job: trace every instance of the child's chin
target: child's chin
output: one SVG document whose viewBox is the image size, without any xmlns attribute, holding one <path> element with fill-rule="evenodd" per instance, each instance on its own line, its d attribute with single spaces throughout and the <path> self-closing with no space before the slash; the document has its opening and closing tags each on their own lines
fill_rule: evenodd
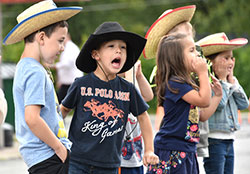
<svg viewBox="0 0 250 174">
<path fill-rule="evenodd" d="M 118 70 L 117 71 L 116 69 L 115 74 L 117 74 L 122 70 L 120 69 Z"/>
</svg>

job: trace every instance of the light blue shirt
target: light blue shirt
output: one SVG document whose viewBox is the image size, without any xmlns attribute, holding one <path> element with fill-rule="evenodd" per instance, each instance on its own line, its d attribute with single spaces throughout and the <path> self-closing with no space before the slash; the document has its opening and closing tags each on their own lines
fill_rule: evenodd
<svg viewBox="0 0 250 174">
<path fill-rule="evenodd" d="M 25 121 L 25 106 L 32 105 L 41 105 L 41 110 L 40 115 L 54 133 L 66 147 L 69 150 L 71 146 L 71 142 L 66 138 L 67 134 L 64 127 L 62 116 L 59 109 L 56 98 L 53 84 L 46 71 L 40 63 L 36 60 L 32 58 L 22 58 L 17 65 L 14 80 L 13 89 L 13 93 L 15 108 L 15 120 L 16 136 L 20 144 L 20 152 L 25 162 L 29 168 L 36 164 L 49 158 L 56 152 L 32 133 Z"/>
</svg>

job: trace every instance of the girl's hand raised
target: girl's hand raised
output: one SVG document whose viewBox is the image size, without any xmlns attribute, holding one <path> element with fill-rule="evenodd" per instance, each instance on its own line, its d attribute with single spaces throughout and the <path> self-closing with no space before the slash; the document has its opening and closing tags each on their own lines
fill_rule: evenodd
<svg viewBox="0 0 250 174">
<path fill-rule="evenodd" d="M 193 59 L 192 65 L 193 69 L 194 72 L 197 73 L 198 77 L 201 73 L 207 73 L 208 75 L 208 70 L 206 60 L 200 57 L 195 58 L 197 59 Z"/>
<path fill-rule="evenodd" d="M 235 64 L 235 58 L 232 58 L 232 63 L 233 61 L 232 66 L 232 68 L 231 68 L 229 73 L 227 77 L 227 81 L 232 84 L 234 84 L 235 81 L 233 77 L 233 72 Z"/>
<path fill-rule="evenodd" d="M 214 95 L 219 97 L 222 96 L 223 91 L 222 93 L 222 87 L 218 79 L 211 74 L 210 75 L 213 81 L 211 85 L 211 89 L 213 90 L 214 94 Z"/>
</svg>

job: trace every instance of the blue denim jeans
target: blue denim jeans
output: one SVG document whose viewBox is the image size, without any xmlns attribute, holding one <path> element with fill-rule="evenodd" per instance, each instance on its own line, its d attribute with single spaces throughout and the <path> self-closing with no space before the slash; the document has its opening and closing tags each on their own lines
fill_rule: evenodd
<svg viewBox="0 0 250 174">
<path fill-rule="evenodd" d="M 210 138 L 208 139 L 209 145 L 209 157 L 205 158 L 204 159 L 204 168 L 206 172 L 206 174 L 233 174 L 234 172 L 234 148 L 233 144 L 234 140 L 230 140 L 216 139 Z"/>
<path fill-rule="evenodd" d="M 70 159 L 69 166 L 69 174 L 117 174 L 118 170 L 118 168 L 104 168 L 90 165 L 76 162 L 77 161 L 71 160 Z"/>
</svg>

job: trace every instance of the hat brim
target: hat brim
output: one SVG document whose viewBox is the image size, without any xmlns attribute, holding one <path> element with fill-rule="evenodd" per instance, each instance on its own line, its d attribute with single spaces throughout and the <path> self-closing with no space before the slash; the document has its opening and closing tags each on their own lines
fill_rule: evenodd
<svg viewBox="0 0 250 174">
<path fill-rule="evenodd" d="M 128 32 L 123 31 L 125 32 L 120 31 L 122 32 L 113 32 L 102 34 L 96 35 L 92 34 L 88 39 L 84 45 L 77 58 L 76 63 L 77 68 L 82 71 L 86 73 L 89 73 L 94 71 L 97 67 L 97 65 L 96 60 L 93 59 L 91 55 L 92 50 L 97 49 L 97 47 L 101 44 L 106 41 L 117 40 L 122 40 L 126 42 L 127 46 L 127 56 L 126 61 L 122 69 L 121 69 L 119 73 L 121 73 L 125 72 L 131 68 L 139 58 L 144 47 L 146 43 L 146 39 L 136 34 Z"/>
<path fill-rule="evenodd" d="M 208 44 L 200 45 L 202 49 L 204 56 L 207 56 L 218 53 L 230 50 L 233 50 L 241 47 L 247 44 L 248 42 L 248 40 L 244 38 L 236 38 L 238 39 L 233 39 L 228 43 L 218 43 Z"/>
<path fill-rule="evenodd" d="M 3 44 L 7 45 L 16 43 L 22 40 L 27 36 L 40 29 L 57 22 L 61 21 L 66 20 L 80 12 L 82 9 L 82 7 L 58 7 L 58 8 L 47 10 L 36 14 L 29 17 L 16 25 L 7 35 L 3 40 Z"/>
<path fill-rule="evenodd" d="M 155 58 L 156 56 L 157 49 L 160 39 L 165 35 L 173 28 L 178 24 L 185 21 L 191 21 L 192 18 L 194 14 L 196 7 L 195 5 L 189 5 L 191 6 L 186 6 L 178 8 L 175 9 L 169 12 L 162 16 L 153 23 L 147 32 L 145 37 L 147 40 L 147 42 L 143 51 L 143 54 L 145 58 Z"/>
</svg>

